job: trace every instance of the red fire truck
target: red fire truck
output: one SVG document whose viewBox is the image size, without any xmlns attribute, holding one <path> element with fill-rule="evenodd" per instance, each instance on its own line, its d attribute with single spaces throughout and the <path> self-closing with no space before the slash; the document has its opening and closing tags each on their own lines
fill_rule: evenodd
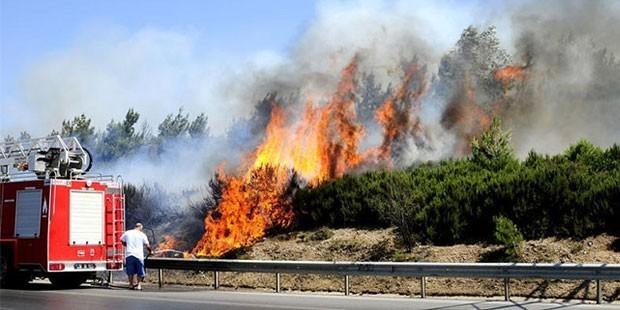
<svg viewBox="0 0 620 310">
<path fill-rule="evenodd" d="M 1 265 L 0 280 L 3 285 L 18 286 L 23 285 L 35 277 L 47 277 L 57 287 L 77 287 L 99 271 L 114 271 L 123 269 L 123 249 L 119 238 L 124 230 L 124 200 L 122 179 L 87 173 L 92 163 L 90 154 L 80 144 L 76 138 L 62 138 L 58 135 L 25 141 L 0 143 L 0 261 Z"/>
</svg>

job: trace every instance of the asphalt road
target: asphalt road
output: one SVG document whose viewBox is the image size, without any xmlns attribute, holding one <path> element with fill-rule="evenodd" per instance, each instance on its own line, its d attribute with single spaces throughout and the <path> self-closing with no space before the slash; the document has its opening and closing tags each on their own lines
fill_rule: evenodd
<svg viewBox="0 0 620 310">
<path fill-rule="evenodd" d="M 532 301 L 507 302 L 499 301 L 443 299 L 431 298 L 424 299 L 400 297 L 384 297 L 342 296 L 313 294 L 287 293 L 276 294 L 267 292 L 214 290 L 206 288 L 168 287 L 161 290 L 155 287 L 147 287 L 142 291 L 131 291 L 120 287 L 102 288 L 86 285 L 78 289 L 68 290 L 55 290 L 47 283 L 36 283 L 22 290 L 14 290 L 4 289 L 0 290 L 0 309 L 90 309 L 124 309 L 141 310 L 172 309 L 176 310 L 193 309 L 293 309 L 305 310 L 326 309 L 487 309 L 558 309 L 562 308 L 579 309 L 618 309 L 619 304 L 599 306 L 593 304 L 555 303 Z"/>
</svg>

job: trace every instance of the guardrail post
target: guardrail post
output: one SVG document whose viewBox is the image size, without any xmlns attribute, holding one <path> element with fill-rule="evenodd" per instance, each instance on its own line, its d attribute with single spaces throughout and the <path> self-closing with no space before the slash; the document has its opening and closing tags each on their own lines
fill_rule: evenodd
<svg viewBox="0 0 620 310">
<path fill-rule="evenodd" d="M 214 281 L 213 285 L 216 290 L 219 288 L 219 273 L 218 271 L 214 271 L 213 274 Z"/>
<path fill-rule="evenodd" d="M 161 289 L 163 285 L 163 271 L 162 269 L 158 269 L 158 287 Z"/>
<path fill-rule="evenodd" d="M 275 276 L 276 281 L 276 285 L 275 287 L 276 293 L 280 293 L 281 291 L 281 284 L 280 273 L 276 273 Z"/>
<path fill-rule="evenodd" d="M 505 301 L 510 301 L 510 279 L 508 278 L 504 278 L 504 297 Z"/>
<path fill-rule="evenodd" d="M 345 296 L 347 296 L 351 293 L 350 292 L 349 275 L 345 275 L 344 280 L 345 292 Z"/>
<path fill-rule="evenodd" d="M 426 277 L 421 277 L 420 280 L 421 294 L 421 298 L 426 298 Z"/>
<path fill-rule="evenodd" d="M 600 279 L 598 280 L 596 280 L 596 302 L 597 304 L 601 304 L 602 300 L 602 284 Z"/>
</svg>

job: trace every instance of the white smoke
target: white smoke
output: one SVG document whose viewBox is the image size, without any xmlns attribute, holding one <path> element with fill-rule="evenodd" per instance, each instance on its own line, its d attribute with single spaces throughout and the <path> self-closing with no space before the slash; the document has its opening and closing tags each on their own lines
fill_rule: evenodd
<svg viewBox="0 0 620 310">
<path fill-rule="evenodd" d="M 214 138 L 198 145 L 176 145 L 156 160 L 147 154 L 137 154 L 106 168 L 125 175 L 129 181 L 157 181 L 170 188 L 181 189 L 188 184 L 178 180 L 191 180 L 203 185 L 211 176 L 214 167 L 222 158 L 238 160 L 242 155 L 237 147 L 222 142 L 231 121 L 248 117 L 256 103 L 269 92 L 276 91 L 282 96 L 300 95 L 301 102 L 310 97 L 319 104 L 332 94 L 339 78 L 340 71 L 356 54 L 360 56 L 360 71 L 375 73 L 383 87 L 396 84 L 402 75 L 401 63 L 417 56 L 420 63 L 428 65 L 428 78 L 432 79 L 442 55 L 454 46 L 464 28 L 471 24 L 481 27 L 496 23 L 504 48 L 515 54 L 515 59 L 523 61 L 523 37 L 530 37 L 538 62 L 531 67 L 546 80 L 537 82 L 534 109 L 521 111 L 531 116 L 516 118 L 512 126 L 517 150 L 522 154 L 533 147 L 545 151 L 558 151 L 582 136 L 604 145 L 620 140 L 620 129 L 614 120 L 620 112 L 618 99 L 598 98 L 594 106 L 587 105 L 595 71 L 588 50 L 591 43 L 619 55 L 618 4 L 606 2 L 546 2 L 542 4 L 527 2 L 511 5 L 480 2 L 456 3 L 396 1 L 330 2 L 318 4 L 316 17 L 295 42 L 288 55 L 273 51 L 258 51 L 244 59 L 234 59 L 200 49 L 195 33 L 146 28 L 133 33 L 116 30 L 98 30 L 84 34 L 69 48 L 58 51 L 31 65 L 21 78 L 17 95 L 3 102 L 2 112 L 21 115 L 1 124 L 2 134 L 27 130 L 37 137 L 59 127 L 62 121 L 83 113 L 93 119 L 93 124 L 101 131 L 111 119 L 120 120 L 130 106 L 140 113 L 142 119 L 155 126 L 169 113 L 173 113 L 181 106 L 193 116 L 205 111 Z M 419 149 L 414 146 L 407 152 L 411 161 L 447 157 L 454 138 L 439 125 L 442 102 L 424 100 L 422 118 L 434 144 L 433 149 Z M 548 70 L 554 70 L 559 50 L 570 67 L 550 76 Z M 560 44 L 566 29 L 577 37 L 576 42 L 566 48 Z M 605 85 L 606 93 L 618 93 L 618 84 Z"/>
<path fill-rule="evenodd" d="M 10 127 L 2 130 L 14 134 L 24 129 L 36 136 L 48 134 L 51 129 L 60 127 L 62 120 L 84 113 L 91 118 L 96 128 L 101 129 L 112 119 L 121 120 L 128 108 L 132 107 L 141 114 L 141 119 L 155 125 L 168 114 L 173 113 L 181 106 L 193 115 L 203 112 L 208 113 L 211 129 L 220 134 L 234 116 L 243 114 L 241 109 L 221 91 L 221 81 L 235 71 L 229 69 L 230 59 L 213 59 L 212 55 L 199 53 L 196 44 L 197 39 L 191 34 L 147 28 L 134 33 L 98 30 L 83 36 L 69 48 L 49 55 L 29 67 L 20 79 L 18 99 L 4 104 L 9 111 L 18 111 L 27 116 L 13 119 Z M 270 53 L 260 52 L 251 58 L 239 61 L 258 67 L 267 66 L 274 61 Z"/>
<path fill-rule="evenodd" d="M 519 154 L 524 154 L 531 149 L 547 153 L 558 153 L 569 145 L 583 138 L 601 146 L 607 146 L 620 141 L 620 124 L 617 120 L 620 113 L 620 63 L 617 58 L 620 53 L 620 7 L 619 2 L 603 1 L 544 1 L 521 6 L 514 9 L 512 20 L 517 58 L 519 62 L 531 64 L 527 93 L 529 94 L 516 102 L 524 108 L 515 117 L 513 142 Z"/>
</svg>

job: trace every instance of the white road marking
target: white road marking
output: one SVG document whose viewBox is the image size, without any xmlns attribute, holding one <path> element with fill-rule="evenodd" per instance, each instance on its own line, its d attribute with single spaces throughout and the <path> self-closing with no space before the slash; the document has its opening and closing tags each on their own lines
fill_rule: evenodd
<svg viewBox="0 0 620 310">
<path fill-rule="evenodd" d="M 83 296 L 103 297 L 107 298 L 128 299 L 126 298 L 139 299 L 153 301 L 175 302 L 197 304 L 207 304 L 229 306 L 242 306 L 255 308 L 278 309 L 288 309 L 311 310 L 320 310 L 324 309 L 339 310 L 344 310 L 349 308 L 335 308 L 313 307 L 303 307 L 291 305 L 264 305 L 253 303 L 232 302 L 203 300 L 192 300 L 175 298 L 161 297 L 140 296 L 141 292 L 132 292 L 135 294 L 129 295 L 96 294 L 67 291 L 46 291 L 48 293 Z"/>
</svg>

